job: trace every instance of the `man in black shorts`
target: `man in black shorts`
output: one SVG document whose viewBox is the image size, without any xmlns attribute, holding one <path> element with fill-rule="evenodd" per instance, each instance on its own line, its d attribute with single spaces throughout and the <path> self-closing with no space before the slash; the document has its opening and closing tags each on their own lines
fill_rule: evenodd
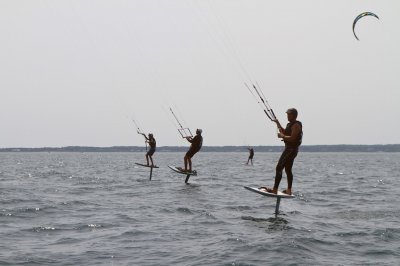
<svg viewBox="0 0 400 266">
<path fill-rule="evenodd" d="M 253 148 L 248 148 L 249 152 L 249 155 L 248 160 L 246 164 L 247 165 L 248 165 L 250 161 L 252 166 L 253 164 L 254 150 Z"/>
<path fill-rule="evenodd" d="M 147 143 L 149 144 L 150 148 L 147 152 L 146 155 L 147 166 L 150 166 L 149 161 L 149 157 L 150 159 L 152 168 L 154 166 L 153 159 L 152 157 L 156 150 L 156 141 L 152 133 L 150 133 L 149 132 L 148 137 L 143 133 L 142 134 L 145 138 Z"/>
<path fill-rule="evenodd" d="M 186 137 L 186 138 L 191 144 L 191 145 L 184 158 L 184 171 L 187 172 L 192 172 L 192 163 L 191 158 L 201 149 L 203 141 L 202 132 L 202 130 L 201 129 L 197 129 L 196 132 L 196 136 L 192 138 L 193 137 Z M 189 170 L 188 168 L 189 165 Z"/>
<path fill-rule="evenodd" d="M 287 118 L 289 122 L 285 129 L 280 125 L 279 121 L 273 121 L 276 123 L 279 130 L 278 137 L 282 139 L 285 143 L 285 148 L 279 159 L 278 163 L 276 167 L 276 173 L 274 186 L 272 189 L 265 187 L 259 188 L 271 193 L 277 194 L 278 189 L 280 182 L 282 178 L 282 172 L 284 168 L 287 176 L 288 184 L 287 189 L 282 192 L 291 195 L 292 193 L 292 184 L 293 180 L 292 167 L 295 159 L 298 153 L 298 149 L 302 142 L 303 133 L 302 128 L 302 123 L 297 120 L 298 111 L 294 108 L 287 109 Z"/>
</svg>

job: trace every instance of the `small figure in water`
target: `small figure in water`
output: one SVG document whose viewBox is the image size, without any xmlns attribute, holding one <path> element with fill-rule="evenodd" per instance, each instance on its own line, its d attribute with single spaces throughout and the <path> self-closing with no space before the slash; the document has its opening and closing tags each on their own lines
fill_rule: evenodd
<svg viewBox="0 0 400 266">
<path fill-rule="evenodd" d="M 192 157 L 201 149 L 203 141 L 202 133 L 202 129 L 197 129 L 196 132 L 196 136 L 194 137 L 186 137 L 186 138 L 191 144 L 191 145 L 184 157 L 184 169 L 182 169 L 182 171 L 187 172 L 192 172 Z M 188 167 L 189 165 L 189 169 Z"/>
<path fill-rule="evenodd" d="M 248 165 L 250 161 L 252 166 L 253 164 L 254 150 L 253 148 L 248 148 L 249 152 L 249 155 L 248 160 L 246 164 L 247 165 Z"/>
<path fill-rule="evenodd" d="M 154 166 L 153 159 L 152 157 L 156 150 L 156 141 L 152 133 L 150 133 L 149 132 L 148 137 L 143 133 L 141 133 L 145 138 L 146 141 L 145 142 L 149 144 L 150 148 L 147 152 L 146 155 L 147 166 L 155 167 Z M 151 164 L 150 166 L 149 162 L 149 158 L 150 158 Z"/>
<path fill-rule="evenodd" d="M 285 129 L 281 126 L 278 120 L 273 121 L 276 123 L 279 130 L 278 137 L 282 139 L 285 144 L 285 148 L 279 159 L 278 163 L 276 167 L 276 173 L 274 186 L 273 189 L 266 187 L 259 188 L 270 193 L 278 194 L 277 193 L 280 182 L 282 178 L 282 172 L 284 168 L 287 176 L 288 186 L 286 190 L 282 192 L 287 194 L 292 195 L 292 184 L 293 180 L 292 167 L 295 159 L 298 153 L 298 149 L 302 142 L 303 133 L 302 128 L 302 123 L 297 120 L 298 111 L 294 108 L 287 109 L 287 118 L 289 122 Z"/>
</svg>

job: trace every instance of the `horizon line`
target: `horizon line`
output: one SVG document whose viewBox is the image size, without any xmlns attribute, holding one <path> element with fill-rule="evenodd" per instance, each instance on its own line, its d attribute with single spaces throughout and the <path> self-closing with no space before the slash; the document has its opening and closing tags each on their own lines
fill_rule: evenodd
<svg viewBox="0 0 400 266">
<path fill-rule="evenodd" d="M 97 146 L 75 145 L 68 145 L 66 146 L 49 146 L 27 147 L 0 147 L 0 150 L 9 149 L 52 149 L 73 148 L 142 148 L 146 146 L 128 145 L 124 145 L 102 146 Z M 329 146 L 391 146 L 400 145 L 400 143 L 394 143 L 392 144 L 317 144 L 301 145 L 300 147 L 308 147 Z M 201 148 L 214 148 L 237 147 L 271 147 L 275 148 L 284 147 L 284 145 L 217 145 L 206 145 Z M 185 148 L 189 146 L 187 145 L 183 146 L 175 145 L 167 145 L 163 146 L 157 146 L 157 148 Z"/>
</svg>

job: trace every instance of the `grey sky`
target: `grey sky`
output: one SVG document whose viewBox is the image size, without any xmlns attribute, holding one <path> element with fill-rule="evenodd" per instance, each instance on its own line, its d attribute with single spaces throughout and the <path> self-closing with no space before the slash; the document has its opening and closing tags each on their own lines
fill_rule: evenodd
<svg viewBox="0 0 400 266">
<path fill-rule="evenodd" d="M 243 84 L 247 79 L 238 62 L 242 63 L 247 72 L 259 82 L 281 122 L 286 122 L 284 111 L 289 107 L 299 108 L 299 118 L 304 124 L 304 144 L 380 144 L 400 142 L 399 68 L 400 58 L 399 1 L 298 1 L 201 0 L 137 1 L 32 1 L 2 0 L 0 4 L 0 114 L 1 128 L 0 147 L 29 147 L 79 145 L 96 146 L 127 145 L 142 145 L 143 139 L 137 135 L 129 118 L 135 117 L 144 129 L 154 133 L 159 145 L 187 145 L 178 135 L 163 107 L 176 106 L 189 128 L 203 128 L 205 145 L 280 145 L 274 125 L 265 116 Z M 363 11 L 375 12 L 381 19 L 365 18 L 357 25 L 358 42 L 354 37 L 351 28 L 353 19 Z"/>
</svg>

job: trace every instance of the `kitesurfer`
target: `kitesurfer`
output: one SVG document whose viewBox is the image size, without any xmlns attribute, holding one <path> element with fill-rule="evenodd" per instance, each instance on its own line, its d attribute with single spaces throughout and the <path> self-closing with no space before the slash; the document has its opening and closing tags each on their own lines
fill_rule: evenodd
<svg viewBox="0 0 400 266">
<path fill-rule="evenodd" d="M 295 159 L 298 153 L 299 148 L 300 144 L 301 146 L 303 133 L 302 128 L 302 123 L 297 120 L 298 111 L 294 108 L 289 108 L 286 112 L 289 123 L 287 125 L 285 129 L 282 127 L 277 119 L 274 120 L 279 130 L 278 137 L 282 139 L 285 144 L 285 148 L 281 155 L 276 167 L 276 171 L 275 182 L 273 188 L 263 187 L 259 188 L 271 193 L 277 194 L 278 189 L 282 176 L 283 170 L 284 168 L 287 176 L 288 186 L 286 190 L 282 192 L 291 195 L 292 193 L 292 188 L 293 178 L 292 167 Z"/>
<path fill-rule="evenodd" d="M 189 136 L 185 137 L 191 144 L 191 145 L 184 157 L 184 169 L 181 171 L 188 172 L 192 172 L 192 157 L 201 149 L 203 141 L 202 133 L 202 129 L 197 129 L 196 132 L 196 136 L 194 137 Z"/>
<path fill-rule="evenodd" d="M 247 165 L 248 165 L 250 161 L 252 166 L 253 164 L 254 150 L 253 148 L 248 148 L 249 152 L 249 155 L 248 160 L 246 164 Z"/>
<path fill-rule="evenodd" d="M 148 143 L 150 147 L 151 148 L 147 151 L 146 156 L 147 166 L 150 166 L 149 161 L 150 158 L 152 168 L 154 166 L 153 159 L 152 157 L 156 150 L 156 141 L 152 133 L 150 133 L 149 132 L 148 137 L 143 133 L 140 133 L 145 137 L 146 143 Z"/>
</svg>

